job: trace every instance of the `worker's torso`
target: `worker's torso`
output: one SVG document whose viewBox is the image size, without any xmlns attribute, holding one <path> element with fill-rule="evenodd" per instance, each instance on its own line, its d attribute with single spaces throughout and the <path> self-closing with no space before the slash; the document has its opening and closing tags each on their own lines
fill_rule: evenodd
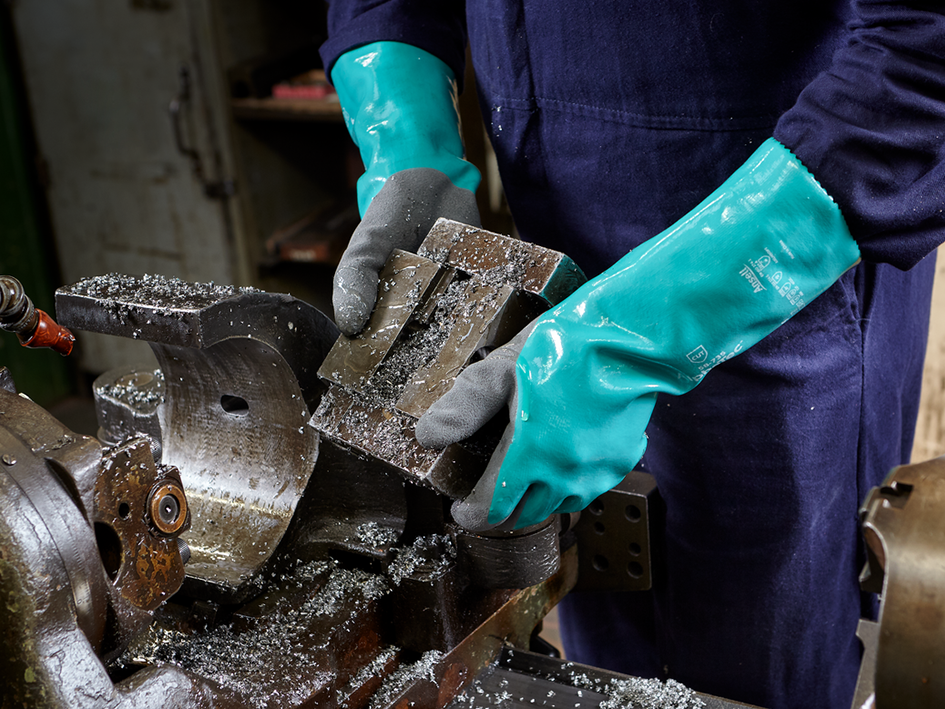
<svg viewBox="0 0 945 709">
<path fill-rule="evenodd" d="M 779 116 L 793 105 L 802 88 L 827 65 L 839 42 L 847 4 L 809 1 L 712 2 L 587 0 L 528 1 L 484 0 L 467 2 L 471 46 L 486 123 L 496 149 L 513 212 L 523 235 L 569 252 L 591 273 L 600 271 L 632 247 L 681 216 L 721 183 L 770 134 Z"/>
</svg>

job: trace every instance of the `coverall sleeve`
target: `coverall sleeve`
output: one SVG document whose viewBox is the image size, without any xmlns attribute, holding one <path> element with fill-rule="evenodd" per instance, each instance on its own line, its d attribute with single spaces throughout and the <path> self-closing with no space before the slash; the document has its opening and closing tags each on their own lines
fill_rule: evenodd
<svg viewBox="0 0 945 709">
<path fill-rule="evenodd" d="M 889 263 L 903 270 L 913 266 L 945 240 L 945 6 L 940 2 L 896 2 L 876 0 L 855 0 L 856 19 L 847 27 L 847 36 L 828 69 L 817 76 L 800 95 L 796 104 L 780 118 L 773 135 L 807 166 L 838 204 L 865 260 Z"/>
<path fill-rule="evenodd" d="M 466 43 L 467 39 L 464 0 L 333 0 L 328 7 L 328 39 L 320 49 L 326 71 L 330 76 L 331 67 L 340 55 L 359 46 L 378 41 L 395 41 L 413 45 L 430 53 L 442 60 L 451 68 L 461 85 L 464 72 Z"/>
</svg>

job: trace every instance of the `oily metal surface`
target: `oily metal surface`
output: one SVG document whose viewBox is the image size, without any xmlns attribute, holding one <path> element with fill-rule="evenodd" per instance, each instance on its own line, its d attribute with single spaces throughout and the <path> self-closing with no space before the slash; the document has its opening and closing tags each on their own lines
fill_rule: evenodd
<svg viewBox="0 0 945 709">
<path fill-rule="evenodd" d="M 168 492 L 181 491 L 181 480 L 177 470 L 166 466 L 159 468 L 153 461 L 148 440 L 139 437 L 110 450 L 103 459 L 101 473 L 95 488 L 92 516 L 94 523 L 111 531 L 114 535 L 103 536 L 99 544 L 101 554 L 105 559 L 108 553 L 117 553 L 106 570 L 113 585 L 127 602 L 136 608 L 153 611 L 180 588 L 185 573 L 176 538 L 189 525 L 189 516 L 183 494 L 173 524 L 162 524 L 153 513 L 153 501 Z M 106 539 L 118 540 L 114 547 L 107 545 Z"/>
<path fill-rule="evenodd" d="M 576 551 L 573 547 L 563 553 L 560 571 L 541 583 L 526 589 L 508 592 L 507 600 L 456 646 L 447 652 L 433 651 L 424 654 L 415 665 L 401 668 L 400 675 L 392 675 L 374 696 L 369 705 L 370 709 L 389 707 L 393 709 L 406 709 L 413 707 L 440 709 L 450 704 L 481 672 L 495 661 L 506 644 L 522 647 L 527 646 L 537 624 L 575 584 L 577 570 Z"/>
<path fill-rule="evenodd" d="M 155 372 L 145 401 L 136 382 L 148 372 L 112 373 L 97 393 L 103 400 L 103 430 L 115 439 L 130 428 L 153 435 L 156 417 L 162 462 L 179 468 L 191 509 L 191 528 L 185 536 L 192 553 L 187 576 L 227 594 L 236 593 L 269 559 L 286 530 L 310 476 L 317 453 L 318 435 L 306 424 L 324 389 L 316 376 L 317 368 L 339 333 L 332 322 L 314 308 L 287 295 L 262 293 L 252 289 L 194 283 L 156 276 L 137 277 L 112 275 L 89 278 L 57 291 L 57 313 L 74 328 L 148 340 L 160 364 L 163 392 Z M 135 388 L 130 399 L 114 390 Z"/>
<path fill-rule="evenodd" d="M 46 459 L 65 458 L 78 447 L 81 458 L 92 457 L 97 465 L 100 455 L 100 446 L 94 440 L 72 434 L 42 409 L 26 399 L 0 388 L 0 468 L 37 512 L 51 541 L 48 552 L 58 556 L 68 579 L 78 625 L 95 648 L 101 643 L 104 631 L 107 590 L 91 528 L 80 507 L 81 503 L 76 489 L 66 487 L 72 481 L 55 475 Z M 10 512 L 10 500 L 2 499 L 4 514 Z"/>
<path fill-rule="evenodd" d="M 900 707 L 939 707 L 945 704 L 945 605 L 945 457 L 894 469 L 881 487 L 872 490 L 862 509 L 864 534 L 870 561 L 861 585 L 874 590 L 880 582 L 882 593 L 876 654 L 875 697 L 877 709 Z"/>
<path fill-rule="evenodd" d="M 549 577 L 559 569 L 560 553 L 557 516 L 552 516 L 540 523 L 522 530 L 510 531 L 470 532 L 457 525 L 452 525 L 451 529 L 461 556 L 471 575 L 479 585 L 488 588 L 522 588 L 533 585 Z"/>
<path fill-rule="evenodd" d="M 306 562 L 264 579 L 270 586 L 256 599 L 237 610 L 226 622 L 202 626 L 184 609 L 169 607 L 158 613 L 158 623 L 121 658 L 126 667 L 175 667 L 194 683 L 211 682 L 225 689 L 240 707 L 318 707 L 377 708 L 391 706 L 444 706 L 460 689 L 495 658 L 504 643 L 527 643 L 540 618 L 568 591 L 576 573 L 576 555 L 568 556 L 563 571 L 537 587 L 518 591 L 485 591 L 468 587 L 447 535 L 427 535 L 394 549 L 382 572 L 374 573 L 329 561 Z"/>
<path fill-rule="evenodd" d="M 166 380 L 166 400 L 158 411 L 162 436 L 162 462 L 180 469 L 191 511 L 191 528 L 184 536 L 191 550 L 188 576 L 233 590 L 250 578 L 272 554 L 286 530 L 314 467 L 319 438 L 307 424 L 309 414 L 296 378 L 285 359 L 269 345 L 247 338 L 232 338 L 201 350 L 167 345 L 152 345 Z"/>
<path fill-rule="evenodd" d="M 161 446 L 161 433 L 157 410 L 165 399 L 165 383 L 163 371 L 159 368 L 143 367 L 123 367 L 111 370 L 97 377 L 93 383 L 93 392 L 99 429 L 97 437 L 104 442 L 114 444 L 143 433 L 152 439 L 152 450 L 156 459 L 160 460 Z"/>
<path fill-rule="evenodd" d="M 39 706 L 81 708 L 178 706 L 197 695 L 188 679 L 164 671 L 145 673 L 123 688 L 115 688 L 96 652 L 111 631 L 112 610 L 107 610 L 115 586 L 107 581 L 92 527 L 83 513 L 84 505 L 66 463 L 86 464 L 87 458 L 74 452 L 88 453 L 92 439 L 64 433 L 62 425 L 29 400 L 11 395 L 6 389 L 0 391 L 0 628 L 0 663 L 5 681 L 0 682 L 0 707 Z M 77 469 L 86 479 L 92 478 L 88 471 Z"/>
<path fill-rule="evenodd" d="M 62 531 L 46 522 L 49 511 L 38 509 L 9 472 L 10 466 L 0 465 L 0 624 L 0 664 L 3 668 L 4 681 L 0 683 L 0 706 L 82 706 L 79 688 L 93 696 L 111 691 L 111 683 L 92 649 L 92 643 L 100 641 L 105 622 L 105 604 L 104 575 L 96 582 L 90 576 L 97 558 L 93 534 L 78 509 L 64 493 L 54 499 L 65 525 L 81 536 L 64 541 L 73 548 L 60 549 L 64 540 L 53 537 Z M 17 461 L 16 466 L 43 466 L 28 451 L 14 445 L 5 431 L 0 430 L 0 449 L 8 456 L 22 456 L 23 462 Z M 34 467 L 30 477 L 50 474 Z M 72 567 L 67 571 L 64 555 Z"/>
</svg>

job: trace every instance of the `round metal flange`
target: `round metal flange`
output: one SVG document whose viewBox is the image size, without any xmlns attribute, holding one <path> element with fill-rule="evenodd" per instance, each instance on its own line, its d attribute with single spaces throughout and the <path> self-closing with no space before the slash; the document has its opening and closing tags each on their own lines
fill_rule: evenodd
<svg viewBox="0 0 945 709">
<path fill-rule="evenodd" d="M 151 523 L 163 534 L 170 535 L 178 533 L 185 524 L 187 517 L 187 502 L 183 489 L 172 481 L 164 481 L 157 485 L 151 493 L 148 503 L 148 512 Z"/>
</svg>

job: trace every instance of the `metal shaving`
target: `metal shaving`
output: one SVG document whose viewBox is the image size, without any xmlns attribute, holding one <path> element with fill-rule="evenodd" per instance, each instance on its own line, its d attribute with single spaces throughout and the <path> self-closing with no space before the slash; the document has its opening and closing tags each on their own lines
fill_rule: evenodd
<svg viewBox="0 0 945 709">
<path fill-rule="evenodd" d="M 441 652 L 434 649 L 423 654 L 417 662 L 401 666 L 385 680 L 383 684 L 373 696 L 369 705 L 369 709 L 377 709 L 388 706 L 395 699 L 409 686 L 422 679 L 436 684 L 435 667 L 446 656 Z"/>
<path fill-rule="evenodd" d="M 344 703 L 346 691 L 351 689 L 355 689 L 361 686 L 371 679 L 379 676 L 383 673 L 388 664 L 393 660 L 400 651 L 398 647 L 389 647 L 383 649 L 371 662 L 361 668 L 358 672 L 349 682 L 346 689 L 341 689 L 336 692 L 336 699 L 339 704 Z"/>
<path fill-rule="evenodd" d="M 311 425 L 324 435 L 357 442 L 359 446 L 377 456 L 405 468 L 409 465 L 418 469 L 428 468 L 440 453 L 436 450 L 420 448 L 404 431 L 411 429 L 415 423 L 413 417 L 394 411 L 387 411 L 383 420 L 371 419 L 366 410 L 378 406 L 356 392 L 348 392 L 360 409 L 354 408 L 343 412 L 343 416 L 338 417 L 333 413 L 338 405 L 334 392 L 330 390 L 323 397 L 311 420 Z"/>
<path fill-rule="evenodd" d="M 599 704 L 600 709 L 697 709 L 705 706 L 705 702 L 698 698 L 693 690 L 674 680 L 661 681 L 657 679 L 646 679 L 632 678 L 625 680 L 613 680 L 607 688 L 607 698 Z"/>
<path fill-rule="evenodd" d="M 185 310 L 196 310 L 228 298 L 248 293 L 261 292 L 254 288 L 217 285 L 213 283 L 193 283 L 170 277 L 146 274 L 141 277 L 117 274 L 108 274 L 84 279 L 73 285 L 61 289 L 63 293 L 94 298 L 99 300 L 103 309 L 115 315 L 123 324 L 131 308 L 143 306 L 155 309 L 162 315 L 182 318 Z"/>
<path fill-rule="evenodd" d="M 452 265 L 475 274 L 481 281 L 497 287 L 507 285 L 517 289 L 524 289 L 526 278 L 529 270 L 539 264 L 534 257 L 535 249 L 533 244 L 523 242 L 512 237 L 495 234 L 470 227 L 452 229 L 449 245 L 431 246 L 421 245 L 418 251 L 418 255 L 440 263 Z M 498 264 L 489 268 L 480 268 L 478 263 L 454 262 L 449 257 L 454 245 L 471 236 L 473 243 L 482 245 L 473 256 L 474 260 L 482 251 L 482 247 L 486 246 L 487 262 Z M 496 247 L 501 248 L 503 252 L 502 259 L 495 256 Z M 437 239 L 436 244 L 443 243 Z"/>
<path fill-rule="evenodd" d="M 355 607 L 378 599 L 389 590 L 386 578 L 363 571 L 338 568 L 334 562 L 310 562 L 295 569 L 288 578 L 291 583 L 300 586 L 311 585 L 315 578 L 331 570 L 328 579 L 316 595 L 297 608 L 276 609 L 265 623 L 239 632 L 228 625 L 218 626 L 207 632 L 190 635 L 155 626 L 124 655 L 119 664 L 174 665 L 212 679 L 224 688 L 232 689 L 251 701 L 251 706 L 263 708 L 298 704 L 307 697 L 313 677 L 312 668 L 318 666 L 329 638 L 313 639 L 312 630 L 315 620 L 338 612 L 342 604 L 351 604 Z M 284 682 L 298 677 L 298 685 L 286 689 Z M 279 684 L 279 692 L 274 691 L 273 684 Z"/>
<path fill-rule="evenodd" d="M 66 292 L 101 299 L 120 298 L 125 301 L 140 305 L 146 305 L 154 307 L 199 308 L 227 298 L 246 293 L 261 292 L 254 288 L 217 285 L 213 282 L 203 283 L 191 283 L 178 278 L 147 274 L 141 277 L 118 274 L 109 274 L 84 279 L 65 289 Z"/>
<path fill-rule="evenodd" d="M 469 281 L 454 281 L 438 299 L 430 325 L 403 335 L 395 343 L 373 376 L 362 382 L 361 393 L 377 407 L 392 409 L 415 372 L 431 363 L 443 347 L 449 336 L 452 322 L 448 315 L 464 300 Z"/>
<path fill-rule="evenodd" d="M 398 530 L 388 527 L 381 527 L 377 522 L 369 521 L 358 526 L 356 530 L 358 539 L 362 544 L 378 548 L 387 547 L 396 543 L 400 535 Z"/>
<path fill-rule="evenodd" d="M 405 578 L 421 573 L 430 577 L 434 577 L 448 570 L 456 559 L 457 551 L 449 535 L 433 535 L 418 537 L 410 547 L 395 550 L 395 559 L 388 569 L 387 573 L 391 581 L 395 586 L 399 586 Z"/>
<path fill-rule="evenodd" d="M 153 376 L 153 380 L 149 380 L 145 385 L 139 386 L 133 383 L 124 384 L 120 381 L 113 384 L 97 387 L 94 392 L 98 396 L 108 397 L 139 410 L 152 410 L 164 401 L 164 375 L 160 367 L 146 373 Z"/>
</svg>

